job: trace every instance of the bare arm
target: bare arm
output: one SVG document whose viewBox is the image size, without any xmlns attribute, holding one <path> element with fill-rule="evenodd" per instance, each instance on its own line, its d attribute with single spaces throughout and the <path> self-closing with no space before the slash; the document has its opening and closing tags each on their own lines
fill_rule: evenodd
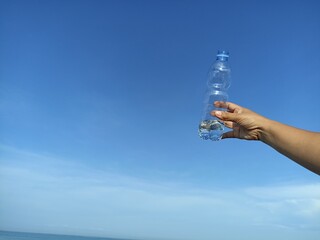
<svg viewBox="0 0 320 240">
<path fill-rule="evenodd" d="M 214 111 L 212 114 L 224 121 L 226 126 L 232 129 L 232 131 L 228 132 L 223 135 L 223 138 L 236 138 L 250 140 L 259 140 L 267 144 L 282 154 L 308 169 L 319 175 L 320 175 L 320 133 L 307 131 L 286 125 L 266 118 L 250 110 L 229 102 L 228 103 L 216 102 L 215 105 L 219 107 L 223 107 L 227 108 L 228 112 Z"/>
<path fill-rule="evenodd" d="M 289 126 L 278 122 L 273 121 L 269 121 L 269 124 L 266 128 L 261 137 L 262 141 L 275 149 L 279 152 L 301 165 L 314 172 L 320 175 L 320 133 L 313 132 L 307 131 Z"/>
</svg>

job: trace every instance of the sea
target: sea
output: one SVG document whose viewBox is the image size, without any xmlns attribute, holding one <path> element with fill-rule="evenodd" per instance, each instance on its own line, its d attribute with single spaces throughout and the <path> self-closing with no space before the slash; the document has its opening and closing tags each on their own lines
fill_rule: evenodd
<svg viewBox="0 0 320 240">
<path fill-rule="evenodd" d="M 47 234 L 39 233 L 34 233 L 18 232 L 0 231 L 0 240 L 130 240 L 128 239 L 111 238 L 93 237 L 80 236 L 64 235 Z"/>
</svg>

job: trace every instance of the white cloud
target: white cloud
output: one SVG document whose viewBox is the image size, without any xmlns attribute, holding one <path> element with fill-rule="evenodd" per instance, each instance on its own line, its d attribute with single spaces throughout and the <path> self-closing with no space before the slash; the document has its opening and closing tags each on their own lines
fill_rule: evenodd
<svg viewBox="0 0 320 240">
<path fill-rule="evenodd" d="M 293 215 L 299 215 L 305 217 L 320 217 L 320 183 L 313 183 L 309 184 L 299 184 L 283 186 L 275 186 L 255 188 L 250 188 L 245 191 L 256 199 L 257 205 L 261 206 L 272 212 L 286 211 L 291 213 Z"/>
<path fill-rule="evenodd" d="M 273 224 L 278 227 L 296 229 L 307 229 L 315 231 L 320 231 L 320 183 L 310 183 L 308 184 L 294 184 L 278 186 L 258 187 L 254 187 L 246 189 L 246 193 L 253 198 L 254 204 L 262 213 L 260 218 L 257 220 L 257 224 Z"/>
<path fill-rule="evenodd" d="M 152 182 L 146 179 L 140 179 L 112 172 L 93 169 L 77 163 L 3 147 L 5 153 L 1 160 L 0 181 L 0 191 L 1 195 L 0 204 L 0 229 L 26 230 L 123 237 L 150 237 L 155 236 L 161 239 L 169 238 L 182 239 L 241 239 L 241 235 L 248 237 L 243 239 L 275 239 L 279 236 L 292 239 L 300 239 L 300 231 L 310 238 L 320 233 L 320 184 L 316 183 L 275 186 L 259 186 L 233 190 L 224 189 L 210 190 L 201 190 L 193 188 L 185 183 L 169 183 L 165 181 Z M 10 161 L 3 159 L 10 156 Z"/>
<path fill-rule="evenodd" d="M 271 199 L 278 198 L 276 199 L 298 198 L 320 198 L 320 183 L 312 183 L 308 184 L 300 184 L 288 185 L 276 186 L 262 187 L 264 188 L 258 187 L 253 187 L 246 189 L 249 194 L 258 198 Z"/>
</svg>

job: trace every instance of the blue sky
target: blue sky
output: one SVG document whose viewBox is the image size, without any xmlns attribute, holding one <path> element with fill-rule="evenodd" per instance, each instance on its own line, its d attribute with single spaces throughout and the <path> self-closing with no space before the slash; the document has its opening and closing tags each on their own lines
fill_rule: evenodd
<svg viewBox="0 0 320 240">
<path fill-rule="evenodd" d="M 316 239 L 320 232 L 320 184 L 318 176 L 302 168 L 262 143 L 227 139 L 219 142 L 202 141 L 196 134 L 201 114 L 207 73 L 218 49 L 229 49 L 232 72 L 232 84 L 229 90 L 230 100 L 275 120 L 309 130 L 320 131 L 320 111 L 318 107 L 320 83 L 320 4 L 315 1 L 203 1 L 1 1 L 0 6 L 0 132 L 0 230 L 10 230 L 152 239 Z"/>
</svg>

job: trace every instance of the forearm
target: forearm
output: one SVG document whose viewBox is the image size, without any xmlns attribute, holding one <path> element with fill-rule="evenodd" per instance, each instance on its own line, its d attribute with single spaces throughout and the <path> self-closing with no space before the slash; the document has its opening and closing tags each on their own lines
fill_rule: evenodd
<svg viewBox="0 0 320 240">
<path fill-rule="evenodd" d="M 276 150 L 299 164 L 316 173 L 320 175 L 320 133 L 311 132 L 292 127 L 278 122 L 269 120 L 262 131 L 261 138 L 262 141 L 272 147 Z"/>
</svg>

